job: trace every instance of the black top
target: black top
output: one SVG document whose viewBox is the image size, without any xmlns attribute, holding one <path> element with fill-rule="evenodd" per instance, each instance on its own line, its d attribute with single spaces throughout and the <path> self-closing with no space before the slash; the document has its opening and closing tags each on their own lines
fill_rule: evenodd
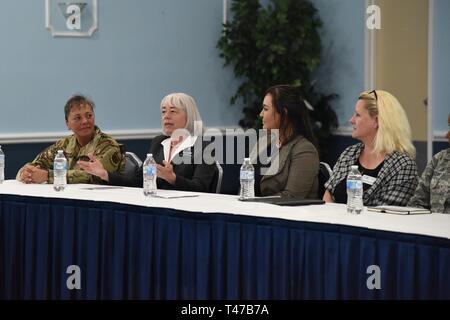
<svg viewBox="0 0 450 320">
<path fill-rule="evenodd" d="M 217 169 L 214 163 L 210 165 L 205 163 L 202 155 L 204 147 L 201 137 L 198 137 L 194 146 L 185 149 L 174 157 L 172 161 L 173 169 L 176 176 L 175 184 L 173 185 L 160 178 L 157 179 L 157 187 L 160 189 L 167 189 L 187 191 L 208 192 L 215 192 L 217 176 Z M 134 176 L 126 176 L 116 173 L 108 172 L 109 178 L 109 184 L 137 187 L 143 187 L 143 168 L 141 166 Z M 152 153 L 156 163 L 163 165 L 164 155 L 164 149 L 161 142 L 169 137 L 161 134 L 153 139 L 149 153 Z M 199 160 L 200 164 L 195 163 L 194 159 Z M 183 162 L 180 161 L 180 156 L 183 160 Z"/>
<path fill-rule="evenodd" d="M 335 202 L 340 203 L 347 203 L 347 198 L 346 179 L 341 180 L 336 187 L 333 195 Z M 375 169 L 370 169 L 364 168 L 360 163 L 358 158 L 356 165 L 358 165 L 358 169 L 360 173 L 364 176 L 368 176 L 376 178 L 378 174 L 384 163 L 384 161 L 379 164 Z M 371 187 L 371 185 L 366 183 L 363 180 L 363 192 L 364 192 Z"/>
</svg>

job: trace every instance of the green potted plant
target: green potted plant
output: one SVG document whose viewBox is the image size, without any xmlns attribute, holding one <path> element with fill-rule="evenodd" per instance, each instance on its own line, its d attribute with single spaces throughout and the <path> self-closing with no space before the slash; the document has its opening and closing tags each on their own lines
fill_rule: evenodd
<svg viewBox="0 0 450 320">
<path fill-rule="evenodd" d="M 320 152 L 322 157 L 327 154 L 327 141 L 333 129 L 338 126 L 337 115 L 330 104 L 338 95 L 318 93 L 314 85 L 313 73 L 319 64 L 321 52 L 321 43 L 318 31 L 322 24 L 316 10 L 309 0 L 269 0 L 265 6 L 261 5 L 260 0 L 233 0 L 231 6 L 232 20 L 224 24 L 222 34 L 217 45 L 221 56 L 225 61 L 225 65 L 232 65 L 235 75 L 241 82 L 236 92 L 230 99 L 232 106 L 239 101 L 243 107 L 243 117 L 238 124 L 244 128 L 261 128 L 261 122 L 258 116 L 261 110 L 262 99 L 266 89 L 273 85 L 280 84 L 289 84 L 298 86 L 308 103 L 312 107 L 311 116 L 315 133 L 319 143 Z"/>
</svg>

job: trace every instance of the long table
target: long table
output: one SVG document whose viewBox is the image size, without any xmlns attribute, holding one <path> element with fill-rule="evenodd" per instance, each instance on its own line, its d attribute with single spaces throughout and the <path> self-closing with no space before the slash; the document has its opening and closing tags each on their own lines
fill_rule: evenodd
<svg viewBox="0 0 450 320">
<path fill-rule="evenodd" d="M 14 181 L 5 181 L 0 187 L 0 299 L 450 299 L 450 215 L 436 214 L 405 216 L 366 212 L 360 215 L 348 215 L 344 205 L 332 204 L 297 207 L 284 207 L 260 203 L 242 203 L 235 196 L 159 190 L 159 195 L 168 197 L 192 195 L 196 197 L 172 198 L 146 198 L 140 188 L 124 188 L 104 189 L 100 186 L 86 185 L 69 185 L 64 192 L 54 192 L 51 185 L 27 185 Z"/>
</svg>

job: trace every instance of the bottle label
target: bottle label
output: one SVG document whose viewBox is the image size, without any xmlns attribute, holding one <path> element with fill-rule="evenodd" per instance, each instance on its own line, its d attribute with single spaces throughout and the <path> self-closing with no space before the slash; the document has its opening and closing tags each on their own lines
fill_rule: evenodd
<svg viewBox="0 0 450 320">
<path fill-rule="evenodd" d="M 347 189 L 355 190 L 358 189 L 362 189 L 362 181 L 358 180 L 348 180 L 347 183 Z"/>
<path fill-rule="evenodd" d="M 65 162 L 54 162 L 54 164 L 53 169 L 56 170 L 63 170 L 67 169 L 67 163 Z"/>
<path fill-rule="evenodd" d="M 254 171 L 240 171 L 240 179 L 249 180 L 254 179 Z"/>
<path fill-rule="evenodd" d="M 5 156 L 4 155 L 0 155 L 0 162 L 4 162 L 5 158 Z"/>
<path fill-rule="evenodd" d="M 147 166 L 146 165 L 144 174 L 152 176 L 156 175 L 156 167 L 154 166 Z"/>
</svg>

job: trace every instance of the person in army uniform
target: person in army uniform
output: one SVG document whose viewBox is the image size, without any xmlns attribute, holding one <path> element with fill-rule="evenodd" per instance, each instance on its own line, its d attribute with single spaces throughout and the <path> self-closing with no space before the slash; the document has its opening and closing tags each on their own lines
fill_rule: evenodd
<svg viewBox="0 0 450 320">
<path fill-rule="evenodd" d="M 429 208 L 433 212 L 450 213 L 450 147 L 436 154 L 428 164 L 425 169 L 420 179 L 414 195 L 410 200 L 408 204 L 410 206 Z M 450 129 L 447 134 L 450 144 Z M 450 127 L 450 115 L 449 113 L 448 122 Z"/>
<path fill-rule="evenodd" d="M 122 173 L 124 172 L 125 162 L 121 147 L 113 138 L 106 134 L 102 133 L 100 129 L 95 125 L 94 104 L 91 100 L 81 95 L 74 95 L 67 102 L 64 109 L 66 124 L 69 130 L 72 130 L 74 134 L 68 137 L 63 138 L 43 151 L 30 163 L 28 163 L 19 170 L 16 179 L 25 183 L 53 183 L 53 162 L 58 150 L 63 150 L 68 163 L 67 182 L 72 184 L 77 183 L 105 184 L 105 181 L 80 169 L 77 163 L 80 159 L 89 159 L 87 154 L 94 154 L 108 171 Z"/>
</svg>

